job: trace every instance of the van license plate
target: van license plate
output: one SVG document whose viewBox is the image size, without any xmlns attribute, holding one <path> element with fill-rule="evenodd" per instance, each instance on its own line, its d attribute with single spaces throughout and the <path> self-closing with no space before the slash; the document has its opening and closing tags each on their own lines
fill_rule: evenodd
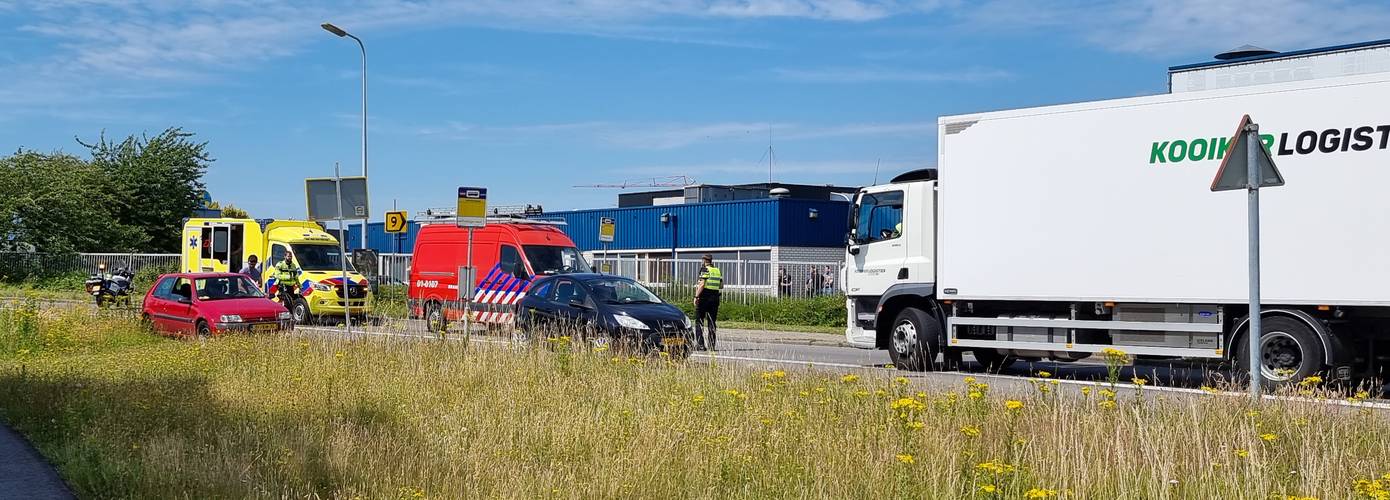
<svg viewBox="0 0 1390 500">
<path fill-rule="evenodd" d="M 251 331 L 259 333 L 270 332 L 275 331 L 279 325 L 271 324 L 257 324 L 251 326 Z"/>
</svg>

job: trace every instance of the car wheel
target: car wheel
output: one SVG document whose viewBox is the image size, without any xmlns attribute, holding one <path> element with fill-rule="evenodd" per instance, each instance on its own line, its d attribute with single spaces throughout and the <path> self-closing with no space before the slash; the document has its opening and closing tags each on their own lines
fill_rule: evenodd
<svg viewBox="0 0 1390 500">
<path fill-rule="evenodd" d="M 889 354 L 896 368 L 914 371 L 924 371 L 933 368 L 940 344 L 940 336 L 941 330 L 939 324 L 922 310 L 908 307 L 899 313 L 893 323 L 890 337 Z"/>
<path fill-rule="evenodd" d="M 1019 359 L 1011 354 L 1002 353 L 998 350 L 993 348 L 972 349 L 972 354 L 985 371 L 992 373 L 1001 372 L 1011 366 Z"/>
<path fill-rule="evenodd" d="M 1263 318 L 1261 322 L 1261 379 L 1277 384 L 1296 382 L 1321 371 L 1323 367 L 1324 351 L 1321 340 L 1313 329 L 1304 322 L 1288 317 L 1277 316 Z M 1236 354 L 1240 365 L 1238 369 L 1249 372 L 1249 334 L 1243 335 Z"/>
<path fill-rule="evenodd" d="M 205 321 L 199 320 L 196 325 L 196 336 L 198 340 L 206 340 L 212 338 L 212 332 L 209 324 Z"/>
<path fill-rule="evenodd" d="M 145 332 L 154 332 L 154 326 L 151 318 L 149 314 L 142 313 L 140 319 L 139 325 L 141 330 Z"/>
<path fill-rule="evenodd" d="M 436 302 L 431 302 L 426 304 L 424 314 L 424 318 L 427 332 L 438 333 L 446 331 L 448 326 L 448 322 L 441 306 Z"/>
</svg>

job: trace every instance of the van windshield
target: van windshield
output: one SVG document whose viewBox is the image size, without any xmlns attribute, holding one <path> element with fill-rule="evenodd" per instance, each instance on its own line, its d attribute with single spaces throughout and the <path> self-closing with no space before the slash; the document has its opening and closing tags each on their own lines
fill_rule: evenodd
<svg viewBox="0 0 1390 500">
<path fill-rule="evenodd" d="M 528 245 L 523 247 L 526 257 L 535 273 L 539 275 L 547 275 L 573 273 L 589 273 L 593 271 L 575 247 Z"/>
<path fill-rule="evenodd" d="M 335 245 L 313 244 L 292 244 L 295 263 L 304 271 L 337 271 L 341 269 L 342 260 L 339 248 Z M 346 269 L 351 272 L 355 270 L 349 258 Z"/>
</svg>

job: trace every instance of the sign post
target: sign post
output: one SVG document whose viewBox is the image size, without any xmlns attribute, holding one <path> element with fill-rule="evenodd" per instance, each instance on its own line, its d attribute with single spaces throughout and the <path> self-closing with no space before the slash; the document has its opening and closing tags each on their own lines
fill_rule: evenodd
<svg viewBox="0 0 1390 500">
<path fill-rule="evenodd" d="M 599 271 L 601 273 L 605 271 L 603 266 L 608 265 L 608 245 L 615 240 L 615 220 L 610 217 L 600 217 L 599 236 L 598 240 L 604 244 L 603 255 L 603 261 L 600 265 Z"/>
<path fill-rule="evenodd" d="M 306 178 L 306 197 L 309 217 L 312 221 L 329 219 L 337 221 L 340 232 L 338 239 L 341 276 L 340 295 L 345 305 L 351 303 L 351 283 L 347 274 L 347 254 L 344 241 L 347 235 L 344 229 L 345 221 L 355 219 L 365 219 L 368 212 L 366 177 L 341 177 L 339 165 L 335 162 L 334 178 Z M 350 306 L 344 306 L 344 323 L 348 337 L 352 336 L 351 311 Z"/>
<path fill-rule="evenodd" d="M 457 193 L 456 226 L 467 228 L 467 249 L 466 268 L 459 271 L 458 278 L 458 289 L 459 297 L 464 303 L 465 342 L 471 335 L 471 305 L 475 283 L 476 274 L 473 263 L 473 229 L 486 226 L 486 209 L 487 189 L 482 187 L 459 187 Z"/>
<path fill-rule="evenodd" d="M 1260 294 L 1259 191 L 1261 187 L 1284 186 L 1284 180 L 1261 142 L 1258 125 L 1252 121 L 1249 115 L 1244 115 L 1231 142 L 1211 187 L 1212 192 L 1243 189 L 1247 191 L 1248 233 L 1249 318 L 1247 333 L 1251 398 L 1257 402 L 1261 397 L 1262 359 L 1262 330 Z"/>
</svg>

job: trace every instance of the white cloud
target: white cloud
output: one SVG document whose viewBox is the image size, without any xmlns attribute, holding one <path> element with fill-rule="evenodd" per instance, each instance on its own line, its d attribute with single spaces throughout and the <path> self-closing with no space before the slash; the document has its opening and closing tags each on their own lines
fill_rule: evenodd
<svg viewBox="0 0 1390 500">
<path fill-rule="evenodd" d="M 946 82 L 957 83 L 971 83 L 1009 78 L 1012 74 L 1004 70 L 983 68 L 971 68 L 959 70 L 935 71 L 873 67 L 848 68 L 838 67 L 836 68 L 813 68 L 809 69 L 791 68 L 775 68 L 772 73 L 778 78 L 790 81 L 813 83 L 827 83 L 850 84 L 892 82 L 938 83 Z"/>
<path fill-rule="evenodd" d="M 600 121 L 500 126 L 451 122 L 442 125 L 420 126 L 401 126 L 388 121 L 384 126 L 372 125 L 377 133 L 409 134 L 443 140 L 517 144 L 526 143 L 556 143 L 566 141 L 578 141 L 626 150 L 673 150 L 704 144 L 766 144 L 770 128 L 774 143 L 852 137 L 902 137 L 907 136 L 934 137 L 937 125 L 933 121 L 879 123 L 858 123 L 825 125 L 813 124 L 750 122 L 676 123 L 616 122 Z M 357 114 L 344 114 L 338 117 L 341 126 L 357 128 Z"/>
<path fill-rule="evenodd" d="M 1248 43 L 1276 50 L 1295 50 L 1333 44 L 1377 39 L 1385 37 L 1385 26 L 1390 23 L 1390 4 L 1382 2 L 1354 2 L 1346 0 L 1265 0 L 1256 4 L 1202 0 L 1141 0 L 1105 3 L 1082 0 L 1064 0 L 1053 2 L 1038 2 L 1030 0 L 994 0 L 961 12 L 964 25 L 957 27 L 962 32 L 1015 34 L 1021 31 L 1061 33 L 1077 37 L 1102 49 L 1115 52 L 1168 56 L 1207 52 L 1211 54 Z"/>
</svg>

